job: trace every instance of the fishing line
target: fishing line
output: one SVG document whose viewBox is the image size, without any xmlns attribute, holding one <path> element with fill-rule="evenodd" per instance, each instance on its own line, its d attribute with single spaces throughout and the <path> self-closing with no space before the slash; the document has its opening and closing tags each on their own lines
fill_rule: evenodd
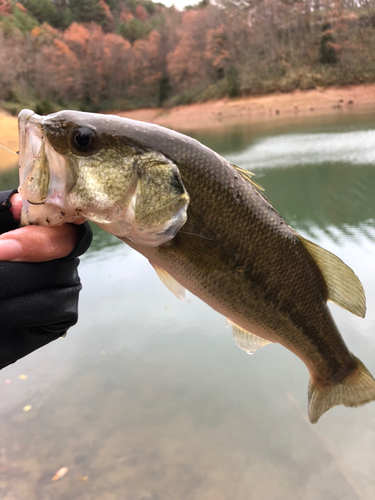
<svg viewBox="0 0 375 500">
<path fill-rule="evenodd" d="M 179 234 L 183 234 L 187 235 L 194 236 L 210 241 L 215 242 L 215 240 L 211 239 L 201 235 L 194 233 L 179 231 Z"/>
<path fill-rule="evenodd" d="M 20 152 L 15 152 L 4 146 L 0 144 L 0 147 L 3 148 L 8 151 L 14 154 L 18 155 L 19 153 Z"/>
</svg>

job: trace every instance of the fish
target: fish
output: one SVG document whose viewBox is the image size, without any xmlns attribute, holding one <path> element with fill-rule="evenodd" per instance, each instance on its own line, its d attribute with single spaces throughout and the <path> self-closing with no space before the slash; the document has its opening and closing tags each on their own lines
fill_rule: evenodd
<svg viewBox="0 0 375 500">
<path fill-rule="evenodd" d="M 178 298 L 183 299 L 187 289 L 225 317 L 232 328 L 234 340 L 241 349 L 249 353 L 269 343 L 279 343 L 301 359 L 309 370 L 308 413 L 311 422 L 316 423 L 323 414 L 335 405 L 361 406 L 375 399 L 375 380 L 361 361 L 346 346 L 326 302 L 331 301 L 363 319 L 366 312 L 365 294 L 359 278 L 341 259 L 300 235 L 285 222 L 266 197 L 251 173 L 231 163 L 194 139 L 164 127 L 116 116 L 63 110 L 43 117 L 30 110 L 22 110 L 19 116 L 19 138 L 20 194 L 23 200 L 21 224 L 57 225 L 84 217 L 120 239 L 147 258 L 161 280 Z"/>
</svg>

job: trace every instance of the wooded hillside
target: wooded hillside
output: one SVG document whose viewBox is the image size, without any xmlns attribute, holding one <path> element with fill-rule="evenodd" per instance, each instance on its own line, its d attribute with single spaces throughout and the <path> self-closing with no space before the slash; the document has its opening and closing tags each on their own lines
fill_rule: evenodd
<svg viewBox="0 0 375 500">
<path fill-rule="evenodd" d="M 148 0 L 0 0 L 0 105 L 15 113 L 24 106 L 29 106 L 44 114 L 59 108 L 73 107 L 85 110 L 126 109 L 140 107 L 180 104 L 217 98 L 321 87 L 375 81 L 375 0 L 342 0 L 335 2 L 324 0 L 216 0 L 214 5 L 207 0 L 182 12 Z"/>
</svg>

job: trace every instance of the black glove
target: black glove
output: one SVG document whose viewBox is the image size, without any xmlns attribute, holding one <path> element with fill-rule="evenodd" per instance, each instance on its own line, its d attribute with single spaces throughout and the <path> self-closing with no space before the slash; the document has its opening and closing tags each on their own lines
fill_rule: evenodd
<svg viewBox="0 0 375 500">
<path fill-rule="evenodd" d="M 67 258 L 38 263 L 8 262 L 0 262 L 0 369 L 61 336 L 78 321 L 78 295 L 82 287 L 77 270 L 79 262 L 78 256 L 83 254 L 90 246 L 92 239 L 92 230 L 86 221 L 85 224 L 75 226 L 81 233 L 79 242 L 71 254 Z M 0 192 L 0 234 L 15 229 L 19 226 L 19 222 L 13 219 L 10 209 L 11 205 L 9 201 L 10 196 L 16 191 Z"/>
</svg>

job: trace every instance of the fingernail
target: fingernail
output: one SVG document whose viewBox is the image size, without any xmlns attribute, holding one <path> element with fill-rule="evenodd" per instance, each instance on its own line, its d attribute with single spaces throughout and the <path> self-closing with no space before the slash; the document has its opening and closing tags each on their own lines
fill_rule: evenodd
<svg viewBox="0 0 375 500">
<path fill-rule="evenodd" d="M 20 256 L 22 251 L 22 247 L 19 241 L 10 239 L 8 240 L 0 240 L 0 261 L 10 261 L 18 259 Z"/>
</svg>

